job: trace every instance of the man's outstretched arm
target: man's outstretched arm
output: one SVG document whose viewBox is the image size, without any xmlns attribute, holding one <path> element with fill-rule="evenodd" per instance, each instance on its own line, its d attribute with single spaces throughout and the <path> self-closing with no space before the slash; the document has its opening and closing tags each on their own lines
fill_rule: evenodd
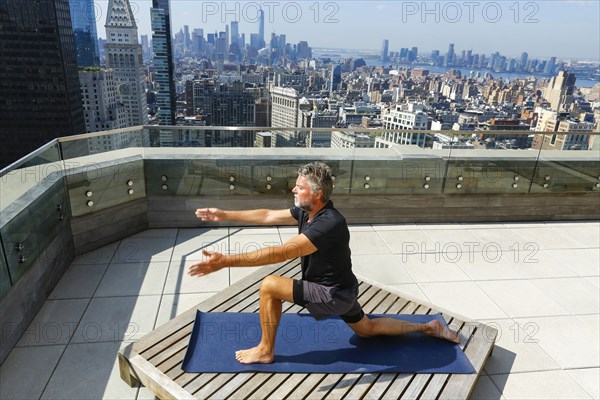
<svg viewBox="0 0 600 400">
<path fill-rule="evenodd" d="M 263 266 L 285 261 L 314 253 L 317 249 L 314 245 L 304 234 L 299 234 L 282 245 L 278 246 L 269 246 L 252 252 L 228 255 L 203 250 L 203 253 L 208 259 L 204 261 L 191 265 L 189 269 L 189 274 L 193 276 L 203 276 L 227 267 Z"/>
<path fill-rule="evenodd" d="M 250 224 L 263 225 L 297 225 L 297 220 L 291 214 L 290 209 L 277 210 L 261 209 L 237 211 L 229 210 L 228 211 L 217 208 L 204 208 L 196 210 L 196 216 L 203 221 L 214 222 L 232 221 Z"/>
</svg>

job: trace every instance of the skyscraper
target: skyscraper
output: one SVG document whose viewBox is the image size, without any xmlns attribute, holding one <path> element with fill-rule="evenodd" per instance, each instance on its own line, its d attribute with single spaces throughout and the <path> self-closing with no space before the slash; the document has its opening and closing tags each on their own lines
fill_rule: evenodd
<svg viewBox="0 0 600 400">
<path fill-rule="evenodd" d="M 449 46 L 445 61 L 445 66 L 452 66 L 454 62 L 454 58 L 455 54 L 454 45 L 453 43 L 450 43 Z"/>
<path fill-rule="evenodd" d="M 265 39 L 264 22 L 264 11 L 261 9 L 259 13 L 259 31 L 258 35 L 259 43 L 260 48 L 264 48 L 266 45 Z"/>
<path fill-rule="evenodd" d="M 0 152 L 0 166 L 4 166 L 22 157 L 56 137 L 84 133 L 85 129 L 84 116 L 79 84 L 71 19 L 68 0 L 40 0 L 34 1 L 12 0 L 1 0 L 0 6 L 0 120 L 2 146 Z"/>
<path fill-rule="evenodd" d="M 568 73 L 564 71 L 560 71 L 556 76 L 551 78 L 548 85 L 545 90 L 544 96 L 550 103 L 552 110 L 557 111 L 566 110 L 568 105 L 570 105 L 573 101 L 573 96 L 576 79 L 575 73 Z"/>
<path fill-rule="evenodd" d="M 523 52 L 521 55 L 520 61 L 519 64 L 519 70 L 522 71 L 527 71 L 528 54 L 527 52 Z"/>
<path fill-rule="evenodd" d="M 554 72 L 556 64 L 556 57 L 551 57 L 547 63 L 546 64 L 543 73 L 547 75 L 551 75 L 555 73 Z"/>
<path fill-rule="evenodd" d="M 231 24 L 231 29 L 230 33 L 231 35 L 231 39 L 230 41 L 232 45 L 236 43 L 239 47 L 240 45 L 239 40 L 240 42 L 239 31 L 239 25 L 238 21 L 232 21 Z"/>
<path fill-rule="evenodd" d="M 184 40 L 183 44 L 184 48 L 184 54 L 188 51 L 190 50 L 191 44 L 189 27 L 188 25 L 184 25 L 183 30 L 184 36 Z"/>
<path fill-rule="evenodd" d="M 98 37 L 96 27 L 96 20 L 93 0 L 69 0 L 71 18 L 74 37 L 74 42 L 77 59 L 77 65 L 80 67 L 92 66 L 99 67 L 100 65 L 98 42 Z"/>
<path fill-rule="evenodd" d="M 175 125 L 176 102 L 176 98 L 172 52 L 170 18 L 170 7 L 169 0 L 153 0 L 151 11 L 151 25 L 153 32 L 152 38 L 154 55 L 153 74 L 154 80 L 158 87 L 157 97 L 157 104 L 159 108 L 158 115 L 158 120 L 160 125 Z"/>
<path fill-rule="evenodd" d="M 382 44 L 381 55 L 381 61 L 385 62 L 388 61 L 389 42 L 389 40 L 385 39 L 384 39 Z"/>
<path fill-rule="evenodd" d="M 138 41 L 138 34 L 136 22 L 128 0 L 110 0 L 107 11 L 106 28 L 107 41 L 105 46 L 106 60 L 107 67 L 113 70 L 113 78 L 118 88 L 121 100 L 124 104 L 128 115 L 128 126 L 144 125 L 148 123 L 147 103 L 145 92 L 145 75 L 142 57 L 142 48 Z"/>
</svg>

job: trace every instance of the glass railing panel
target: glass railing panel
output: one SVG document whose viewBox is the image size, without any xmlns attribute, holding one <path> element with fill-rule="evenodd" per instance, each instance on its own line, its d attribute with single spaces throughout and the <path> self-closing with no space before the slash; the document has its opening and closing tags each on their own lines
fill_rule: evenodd
<svg viewBox="0 0 600 400">
<path fill-rule="evenodd" d="M 0 301 L 6 295 L 12 286 L 12 282 L 9 271 L 4 251 L 4 247 L 3 243 L 0 243 Z M 3 239 L 0 241 L 3 242 Z"/>
<path fill-rule="evenodd" d="M 0 172 L 0 212 L 10 207 L 24 208 L 24 203 L 31 200 L 18 200 L 39 184 L 43 182 L 51 184 L 63 178 L 63 165 L 61 158 L 58 142 L 52 142 L 41 148 L 14 164 L 4 169 Z"/>
<path fill-rule="evenodd" d="M 187 196 L 272 195 L 289 194 L 294 187 L 299 166 L 309 161 L 302 160 L 303 149 L 289 149 L 284 153 L 296 153 L 274 157 L 270 149 L 247 149 L 242 153 L 237 149 L 221 149 L 216 156 L 211 149 L 195 149 L 193 154 L 188 154 L 186 159 L 181 159 L 179 152 L 168 151 L 159 153 L 155 152 L 150 157 L 148 151 L 145 163 L 147 193 L 153 195 Z M 337 160 L 330 163 L 334 173 L 338 171 L 340 190 L 348 186 L 350 165 Z"/>
<path fill-rule="evenodd" d="M 536 163 L 536 156 L 534 152 L 528 153 L 516 153 L 510 154 L 503 152 L 492 152 L 484 150 L 475 150 L 466 152 L 458 151 L 453 152 L 453 156 L 449 163 L 444 193 L 528 193 Z"/>
<path fill-rule="evenodd" d="M 356 148 L 354 154 L 354 161 L 351 194 L 411 194 L 424 195 L 442 192 L 443 179 L 445 175 L 446 165 L 450 152 L 448 148 L 431 148 L 434 143 L 434 134 L 429 131 L 389 131 L 365 130 L 357 133 L 371 136 L 375 138 L 372 148 Z"/>
<path fill-rule="evenodd" d="M 0 180 L 0 194 L 2 201 L 0 219 L 0 231 L 6 264 L 10 278 L 8 282 L 13 284 L 29 269 L 62 229 L 68 229 L 70 214 L 64 184 L 64 166 L 61 160 L 58 142 L 52 142 L 3 170 Z M 7 280 L 3 279 L 2 287 L 6 286 Z"/>
<path fill-rule="evenodd" d="M 81 166 L 75 166 L 68 169 L 67 182 L 72 216 L 77 217 L 142 198 L 146 197 L 144 162 L 141 154 L 126 156 L 122 151 L 115 159 L 108 159 L 108 155 L 117 156 L 117 153 L 107 153 L 103 156 L 106 160 L 86 163 Z"/>
<path fill-rule="evenodd" d="M 64 188 L 64 183 L 61 179 L 48 188 L 44 188 L 42 184 L 35 188 L 41 191 L 18 213 L 4 223 L 1 228 L 1 233 L 10 275 L 13 283 L 17 281 L 45 251 L 62 229 L 69 229 L 70 219 L 67 199 Z"/>
<path fill-rule="evenodd" d="M 150 147 L 150 144 L 147 130 L 141 127 L 133 127 L 124 129 L 73 136 L 65 137 L 60 139 L 62 155 L 65 161 L 69 160 L 66 167 L 73 166 L 80 166 L 86 163 L 90 163 L 127 156 L 141 153 L 143 147 Z"/>
<path fill-rule="evenodd" d="M 452 194 L 471 193 L 528 193 L 534 174 L 538 157 L 539 151 L 530 149 L 519 149 L 520 140 L 518 134 L 510 134 L 511 140 L 507 139 L 505 134 L 500 135 L 497 140 L 489 139 L 494 137 L 493 132 L 486 132 L 485 139 L 480 134 L 477 140 L 471 140 L 464 142 L 464 133 L 455 133 L 453 141 L 464 144 L 453 147 L 444 184 L 444 193 Z M 529 134 L 523 134 L 523 140 L 527 140 Z M 498 146 L 499 142 L 503 146 Z"/>
<path fill-rule="evenodd" d="M 574 146 L 572 150 L 551 150 L 545 149 L 541 150 L 540 156 L 532 187 L 532 192 L 581 192 L 600 191 L 600 150 L 596 149 L 588 150 L 582 150 Z M 547 134 L 544 142 L 550 142 L 555 135 Z"/>
</svg>

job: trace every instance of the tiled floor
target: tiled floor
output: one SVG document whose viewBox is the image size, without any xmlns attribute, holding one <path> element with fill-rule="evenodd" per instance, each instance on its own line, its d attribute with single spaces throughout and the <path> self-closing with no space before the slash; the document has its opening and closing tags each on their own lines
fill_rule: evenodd
<svg viewBox="0 0 600 400">
<path fill-rule="evenodd" d="M 362 279 L 403 295 L 496 327 L 499 331 L 496 347 L 475 390 L 473 398 L 502 399 L 556 398 L 575 399 L 600 399 L 600 302 L 600 222 L 570 223 L 402 225 L 351 226 L 354 270 Z M 154 395 L 144 388 L 130 388 L 120 380 L 116 356 L 118 349 L 247 275 L 255 268 L 232 268 L 198 279 L 186 275 L 187 266 L 202 258 L 201 248 L 224 252 L 250 251 L 258 247 L 281 243 L 294 235 L 294 228 L 235 229 L 171 229 L 149 230 L 76 258 L 18 344 L 0 368 L 0 398 L 87 399 L 153 399 Z"/>
</svg>

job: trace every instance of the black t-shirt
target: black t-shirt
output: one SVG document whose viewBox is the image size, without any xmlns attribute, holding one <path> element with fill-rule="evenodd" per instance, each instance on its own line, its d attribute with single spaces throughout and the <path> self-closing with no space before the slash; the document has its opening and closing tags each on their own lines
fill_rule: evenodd
<svg viewBox="0 0 600 400">
<path fill-rule="evenodd" d="M 350 236 L 346 221 L 340 212 L 335 208 L 330 200 L 327 205 L 316 214 L 312 221 L 308 222 L 308 212 L 294 206 L 290 210 L 293 217 L 298 220 L 299 234 L 305 234 L 318 250 L 307 256 L 302 257 L 301 267 L 302 271 L 302 279 L 323 285 L 343 289 L 353 288 L 359 284 L 352 271 L 351 254 L 349 244 Z"/>
</svg>

